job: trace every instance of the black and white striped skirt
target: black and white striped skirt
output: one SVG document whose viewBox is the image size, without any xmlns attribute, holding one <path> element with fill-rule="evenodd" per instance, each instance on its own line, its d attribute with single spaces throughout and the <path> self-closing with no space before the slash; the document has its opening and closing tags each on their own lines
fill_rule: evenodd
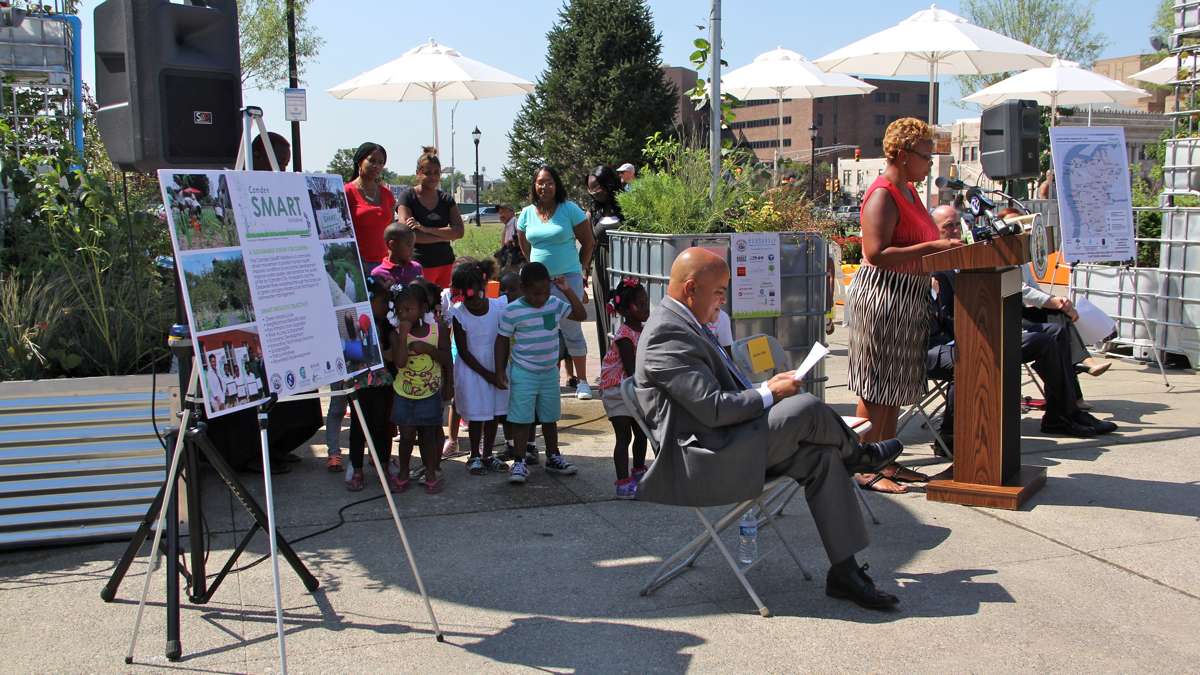
<svg viewBox="0 0 1200 675">
<path fill-rule="evenodd" d="M 932 315 L 931 279 L 929 275 L 905 273 L 864 265 L 856 273 L 847 297 L 850 333 L 849 348 L 849 389 L 868 402 L 891 406 L 905 406 L 919 401 L 926 391 L 925 359 Z"/>
</svg>

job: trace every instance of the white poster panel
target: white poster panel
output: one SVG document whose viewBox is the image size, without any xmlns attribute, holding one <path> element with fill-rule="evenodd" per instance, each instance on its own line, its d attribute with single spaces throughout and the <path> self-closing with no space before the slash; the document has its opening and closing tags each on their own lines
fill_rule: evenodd
<svg viewBox="0 0 1200 675">
<path fill-rule="evenodd" d="M 1136 252 L 1128 160 L 1123 127 L 1054 127 L 1049 130 L 1057 196 L 1059 203 L 1059 233 L 1061 257 L 1068 263 L 1121 261 L 1134 259 Z"/>
<path fill-rule="evenodd" d="M 201 355 L 201 379 L 208 415 L 215 416 L 254 406 L 272 393 L 286 396 L 336 382 L 383 363 L 372 327 L 360 328 L 371 320 L 365 281 L 340 177 L 321 174 L 258 172 L 161 170 L 159 176 L 196 353 Z M 355 321 L 352 337 L 347 318 Z M 327 226 L 317 227 L 323 217 Z"/>
<path fill-rule="evenodd" d="M 780 242 L 778 233 L 731 233 L 730 251 L 731 259 L 732 307 L 734 319 L 776 317 L 781 315 Z"/>
</svg>

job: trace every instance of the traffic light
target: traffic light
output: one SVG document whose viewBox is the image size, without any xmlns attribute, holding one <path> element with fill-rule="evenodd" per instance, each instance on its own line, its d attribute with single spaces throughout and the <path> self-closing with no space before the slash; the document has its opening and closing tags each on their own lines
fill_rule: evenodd
<svg viewBox="0 0 1200 675">
<path fill-rule="evenodd" d="M 854 151 L 854 157 L 855 161 L 859 161 L 861 158 L 861 148 L 856 147 Z"/>
<path fill-rule="evenodd" d="M 832 190 L 832 180 L 828 177 L 825 182 L 825 188 L 827 192 L 833 191 Z"/>
<path fill-rule="evenodd" d="M 833 182 L 833 186 L 832 191 L 835 192 L 840 192 L 840 180 L 834 177 Z"/>
</svg>

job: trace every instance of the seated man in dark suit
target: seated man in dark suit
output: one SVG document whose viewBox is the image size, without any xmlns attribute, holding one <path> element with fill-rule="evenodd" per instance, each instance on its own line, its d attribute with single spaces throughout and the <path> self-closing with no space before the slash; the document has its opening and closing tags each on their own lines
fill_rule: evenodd
<svg viewBox="0 0 1200 675">
<path fill-rule="evenodd" d="M 867 544 L 867 536 L 849 474 L 877 471 L 899 455 L 903 447 L 896 439 L 864 445 L 833 410 L 812 395 L 802 394 L 790 371 L 755 386 L 746 380 L 705 326 L 724 304 L 730 273 L 724 259 L 706 250 L 692 247 L 679 255 L 672 266 L 667 296 L 656 308 L 641 334 L 637 352 L 635 378 L 637 400 L 661 452 L 638 487 L 639 499 L 683 506 L 727 505 L 759 496 L 767 476 L 788 475 L 805 487 L 807 501 L 832 566 L 827 577 L 826 593 L 872 609 L 890 609 L 898 603 L 898 598 L 877 588 L 854 558 Z"/>
<path fill-rule="evenodd" d="M 1090 437 L 1115 431 L 1117 425 L 1096 418 L 1076 406 L 1078 382 L 1071 354 L 1070 335 L 1062 324 L 1054 323 L 1035 324 L 1022 322 L 1021 360 L 1030 364 L 1042 379 L 1045 391 L 1046 405 L 1041 427 L 1042 433 L 1080 437 Z M 954 345 L 954 272 L 938 272 L 933 275 L 933 291 L 935 298 L 935 310 L 931 325 L 929 349 L 926 364 L 928 374 L 932 379 L 952 381 L 956 353 Z M 952 207 L 942 206 L 934 210 L 934 220 L 943 236 L 957 236 L 957 222 Z M 939 433 L 949 448 L 953 451 L 954 387 L 952 383 Z"/>
</svg>

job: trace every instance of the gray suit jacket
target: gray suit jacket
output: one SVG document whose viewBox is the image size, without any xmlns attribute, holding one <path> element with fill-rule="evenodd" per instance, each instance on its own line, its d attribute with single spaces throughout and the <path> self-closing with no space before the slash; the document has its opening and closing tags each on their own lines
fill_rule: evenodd
<svg viewBox="0 0 1200 675">
<path fill-rule="evenodd" d="M 742 390 L 714 344 L 706 338 L 681 305 L 664 301 L 647 323 L 638 341 L 635 378 L 637 400 L 659 449 L 658 456 L 638 486 L 638 499 L 683 506 L 708 506 L 730 504 L 760 495 L 764 483 L 767 457 L 767 417 L 760 394 L 754 390 Z"/>
</svg>

